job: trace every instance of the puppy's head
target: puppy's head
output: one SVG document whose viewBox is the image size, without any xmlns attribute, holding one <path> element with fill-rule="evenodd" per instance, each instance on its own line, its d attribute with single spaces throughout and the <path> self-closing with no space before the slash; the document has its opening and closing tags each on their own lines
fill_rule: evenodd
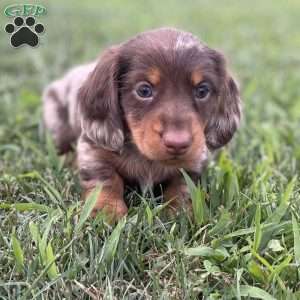
<svg viewBox="0 0 300 300">
<path fill-rule="evenodd" d="M 101 58 L 98 64 L 80 90 L 79 95 L 83 129 L 88 137 L 100 146 L 116 151 L 121 150 L 124 145 L 124 137 L 128 135 L 141 153 L 150 160 L 160 161 L 164 164 L 184 167 L 185 163 L 199 160 L 206 149 L 215 150 L 229 142 L 238 126 L 240 118 L 240 103 L 238 87 L 233 79 L 229 74 L 222 54 L 206 46 L 191 34 L 173 29 L 166 28 L 143 33 L 121 45 L 107 50 Z"/>
</svg>

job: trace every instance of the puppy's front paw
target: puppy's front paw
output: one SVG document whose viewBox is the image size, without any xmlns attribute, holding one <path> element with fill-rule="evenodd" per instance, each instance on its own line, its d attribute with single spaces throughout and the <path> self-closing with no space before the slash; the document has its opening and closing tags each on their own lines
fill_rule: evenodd
<svg viewBox="0 0 300 300">
<path fill-rule="evenodd" d="M 110 221 L 116 221 L 120 219 L 127 214 L 128 210 L 128 209 L 122 197 L 121 197 L 110 190 L 108 190 L 104 188 L 101 192 L 91 213 L 91 216 L 94 217 L 101 211 L 107 216 Z M 85 192 L 84 199 L 88 196 L 89 192 Z"/>
<path fill-rule="evenodd" d="M 94 217 L 101 211 L 103 211 L 110 221 L 116 221 L 120 219 L 127 214 L 128 210 L 128 209 L 123 199 L 119 198 L 111 198 L 107 200 L 109 201 L 103 201 L 103 199 L 100 199 L 97 202 L 92 211 L 91 216 Z M 101 194 L 100 197 L 101 198 Z"/>
<path fill-rule="evenodd" d="M 168 215 L 173 216 L 174 216 L 179 212 L 183 210 L 185 210 L 188 214 L 192 216 L 193 214 L 192 204 L 187 186 L 184 184 L 177 185 L 175 184 L 170 186 L 169 186 L 164 193 L 164 201 L 169 203 L 167 210 Z"/>
</svg>

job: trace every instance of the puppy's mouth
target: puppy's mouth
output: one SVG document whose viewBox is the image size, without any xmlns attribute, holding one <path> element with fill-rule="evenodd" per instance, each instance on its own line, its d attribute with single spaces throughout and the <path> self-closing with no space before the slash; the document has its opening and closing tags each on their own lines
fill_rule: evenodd
<svg viewBox="0 0 300 300">
<path fill-rule="evenodd" d="M 185 160 L 184 159 L 184 155 L 173 155 L 161 161 L 164 164 L 168 166 L 181 166 L 183 165 Z"/>
<path fill-rule="evenodd" d="M 157 151 L 153 151 L 153 146 L 151 148 L 149 147 L 152 151 L 149 151 L 147 148 L 141 149 L 145 151 L 141 151 L 147 158 L 153 161 L 156 161 L 163 165 L 167 166 L 180 167 L 184 167 L 186 163 L 190 161 L 192 156 L 193 157 L 194 157 L 194 153 L 189 150 L 182 152 L 173 153 L 169 153 L 160 145 L 157 146 Z"/>
</svg>

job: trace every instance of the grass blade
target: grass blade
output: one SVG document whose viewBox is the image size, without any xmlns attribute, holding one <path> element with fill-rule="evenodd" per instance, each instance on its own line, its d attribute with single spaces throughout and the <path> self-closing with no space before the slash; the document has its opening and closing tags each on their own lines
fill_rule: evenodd
<svg viewBox="0 0 300 300">
<path fill-rule="evenodd" d="M 195 184 L 188 174 L 182 169 L 181 168 L 181 173 L 182 173 L 186 183 L 190 192 L 194 191 L 196 189 L 196 185 Z"/>
<path fill-rule="evenodd" d="M 47 269 L 47 273 L 48 277 L 52 280 L 55 280 L 59 275 L 58 268 L 55 262 L 55 257 L 53 253 L 53 248 L 52 250 L 51 242 L 49 242 L 46 249 L 46 265 L 50 264 L 50 266 L 48 270 Z"/>
<path fill-rule="evenodd" d="M 236 282 L 237 280 L 236 286 L 237 284 L 236 291 L 237 299 L 240 300 L 241 300 L 240 289 L 240 281 L 243 271 L 243 269 L 238 269 L 236 273 Z"/>
<path fill-rule="evenodd" d="M 181 171 L 183 175 L 189 191 L 191 197 L 192 203 L 193 212 L 195 221 L 197 225 L 202 225 L 207 218 L 208 220 L 208 209 L 205 203 L 205 192 L 200 186 L 196 186 L 193 181 L 187 173 L 183 170 L 181 170 Z"/>
<path fill-rule="evenodd" d="M 37 210 L 35 211 L 46 212 L 51 212 L 53 209 L 45 205 L 34 203 L 1 203 L 0 205 L 0 209 L 14 209 L 20 212 L 30 211 Z"/>
<path fill-rule="evenodd" d="M 232 207 L 233 201 L 235 196 L 238 195 L 239 191 L 239 186 L 237 177 L 231 167 L 230 170 L 225 173 L 224 178 L 225 199 L 225 207 L 228 208 Z"/>
<path fill-rule="evenodd" d="M 292 215 L 293 232 L 294 238 L 294 252 L 296 264 L 299 266 L 300 264 L 300 231 L 299 226 L 294 215 Z"/>
<path fill-rule="evenodd" d="M 86 200 L 82 209 L 80 217 L 78 222 L 76 226 L 75 227 L 75 232 L 79 232 L 82 227 L 87 219 L 90 215 L 95 205 L 102 188 L 101 186 L 98 186 L 90 193 Z"/>
<path fill-rule="evenodd" d="M 247 267 L 250 274 L 257 280 L 262 283 L 266 283 L 269 275 L 266 270 L 263 269 L 261 265 L 259 265 L 256 261 L 252 260 L 250 260 Z"/>
<path fill-rule="evenodd" d="M 32 222 L 29 223 L 29 228 L 32 238 L 32 240 L 36 243 L 34 244 L 39 245 L 41 239 L 40 235 L 39 230 L 36 224 Z"/>
<path fill-rule="evenodd" d="M 228 252 L 224 249 L 214 249 L 210 247 L 204 246 L 197 246 L 199 247 L 190 248 L 186 248 L 183 252 L 185 255 L 190 256 L 210 257 L 215 259 L 219 261 L 222 261 L 229 256 Z"/>
<path fill-rule="evenodd" d="M 15 257 L 16 264 L 17 270 L 18 272 L 22 272 L 24 269 L 24 256 L 23 251 L 21 247 L 21 245 L 19 241 L 15 235 L 15 233 L 12 233 L 11 237 L 12 243 L 13 252 Z"/>
<path fill-rule="evenodd" d="M 257 287 L 246 285 L 241 285 L 240 288 L 240 295 L 243 297 L 248 297 L 261 299 L 266 300 L 276 300 L 275 298 L 265 291 Z"/>
<path fill-rule="evenodd" d="M 256 253 L 258 251 L 261 240 L 262 234 L 261 223 L 261 209 L 260 205 L 258 205 L 256 210 L 255 219 L 255 226 L 254 241 L 253 248 Z"/>
<path fill-rule="evenodd" d="M 102 258 L 105 263 L 110 263 L 115 255 L 119 241 L 120 236 L 123 229 L 126 223 L 126 219 L 125 217 L 120 220 L 115 228 L 107 240 L 104 247 L 103 256 Z"/>
<path fill-rule="evenodd" d="M 202 225 L 204 221 L 204 207 L 205 195 L 204 191 L 202 191 L 200 187 L 197 187 L 196 190 L 194 190 L 192 197 L 192 205 L 194 217 L 195 221 L 198 226 Z"/>
<path fill-rule="evenodd" d="M 46 253 L 47 241 L 52 225 L 56 220 L 59 216 L 60 215 L 54 215 L 48 222 L 47 220 L 47 225 L 43 233 L 42 238 L 39 243 L 39 249 L 41 256 L 43 260 L 43 262 L 46 266 L 47 261 L 46 258 Z"/>
</svg>

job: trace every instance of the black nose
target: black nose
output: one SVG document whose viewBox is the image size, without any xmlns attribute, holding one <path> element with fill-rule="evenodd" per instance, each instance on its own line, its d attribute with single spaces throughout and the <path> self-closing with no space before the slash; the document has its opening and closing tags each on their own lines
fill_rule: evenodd
<svg viewBox="0 0 300 300">
<path fill-rule="evenodd" d="M 164 133 L 162 139 L 167 151 L 170 154 L 179 155 L 183 154 L 187 151 L 190 146 L 192 142 L 192 138 L 190 133 L 188 131 L 184 130 L 180 131 L 171 131 Z"/>
</svg>

